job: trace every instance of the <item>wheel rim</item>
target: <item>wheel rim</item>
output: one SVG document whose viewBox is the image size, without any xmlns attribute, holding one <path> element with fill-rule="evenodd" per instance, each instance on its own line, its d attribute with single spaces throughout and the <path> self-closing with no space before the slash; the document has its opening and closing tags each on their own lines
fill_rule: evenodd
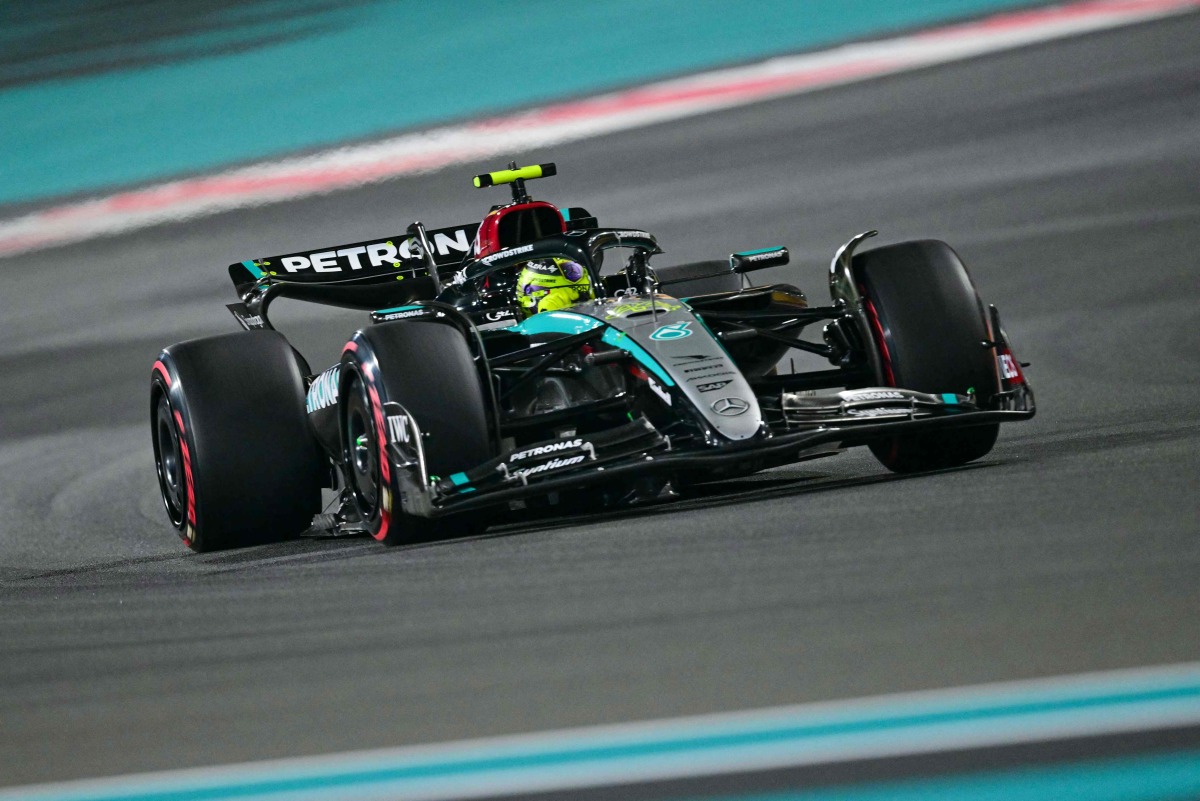
<svg viewBox="0 0 1200 801">
<path fill-rule="evenodd" d="M 380 473 L 378 461 L 377 436 L 372 412 L 363 382 L 356 376 L 352 381 L 348 398 L 344 449 L 351 478 L 351 488 L 364 519 L 370 519 L 374 517 L 378 503 Z"/>
<path fill-rule="evenodd" d="M 182 527 L 186 508 L 185 479 L 179 436 L 170 406 L 165 394 L 160 394 L 155 416 L 154 439 L 156 468 L 162 500 L 172 523 L 177 529 Z"/>
</svg>

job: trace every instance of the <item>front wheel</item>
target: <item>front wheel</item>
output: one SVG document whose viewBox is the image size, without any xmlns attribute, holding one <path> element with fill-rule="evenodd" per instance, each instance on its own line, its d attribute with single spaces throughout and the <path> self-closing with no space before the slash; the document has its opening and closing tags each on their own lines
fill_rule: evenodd
<svg viewBox="0 0 1200 801">
<path fill-rule="evenodd" d="M 925 239 L 882 247 L 853 256 L 853 272 L 862 294 L 887 385 L 922 392 L 972 394 L 986 403 L 999 388 L 995 357 L 984 343 L 991 339 L 981 301 L 961 259 L 945 242 Z M 959 466 L 988 454 L 997 439 L 999 424 L 984 425 L 889 437 L 869 444 L 873 454 L 890 470 L 903 473 Z"/>
<path fill-rule="evenodd" d="M 427 469 L 431 476 L 447 477 L 487 461 L 495 455 L 489 431 L 487 397 L 465 337 L 456 327 L 436 322 L 401 321 L 377 325 L 356 333 L 342 359 L 342 451 L 347 484 L 369 533 L 386 545 L 408 544 L 432 539 L 481 533 L 486 527 L 486 518 L 478 512 L 432 519 L 403 513 L 399 496 L 401 489 L 388 457 L 389 425 L 384 404 L 399 403 L 421 430 Z"/>
</svg>

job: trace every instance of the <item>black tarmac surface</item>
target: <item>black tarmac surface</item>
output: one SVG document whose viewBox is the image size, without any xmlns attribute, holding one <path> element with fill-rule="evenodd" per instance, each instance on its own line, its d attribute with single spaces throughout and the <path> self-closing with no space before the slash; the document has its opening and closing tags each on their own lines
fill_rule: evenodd
<svg viewBox="0 0 1200 801">
<path fill-rule="evenodd" d="M 535 195 L 592 210 L 606 223 L 642 225 L 659 234 L 668 263 L 787 243 L 795 256 L 778 275 L 823 300 L 827 263 L 837 246 L 861 229 L 879 228 L 879 242 L 941 237 L 960 250 L 985 300 L 997 304 L 1039 397 L 1039 417 L 1004 429 L 992 455 L 965 469 L 898 479 L 862 451 L 726 484 L 699 500 L 618 515 L 502 525 L 485 537 L 390 551 L 363 539 L 306 541 L 213 555 L 190 555 L 169 528 L 155 488 L 148 422 L 149 367 L 163 344 L 235 328 L 222 304 L 235 300 L 223 267 L 234 260 L 397 233 L 415 217 L 435 226 L 475 219 L 500 196 L 472 190 L 468 179 L 491 162 L 319 198 L 169 226 L 0 262 L 0 786 L 641 719 L 1200 659 L 1200 46 L 1200 13 L 512 157 L 521 162 L 556 160 L 561 176 L 530 185 Z M 292 329 L 314 365 L 330 362 L 362 316 L 297 308 Z"/>
</svg>

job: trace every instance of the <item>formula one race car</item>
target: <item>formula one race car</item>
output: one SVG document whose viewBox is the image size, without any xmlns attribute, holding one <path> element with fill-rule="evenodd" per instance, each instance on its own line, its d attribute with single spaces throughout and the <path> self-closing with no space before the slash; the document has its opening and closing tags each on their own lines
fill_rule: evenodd
<svg viewBox="0 0 1200 801">
<path fill-rule="evenodd" d="M 556 174 L 553 163 L 520 168 L 475 176 L 475 187 L 509 184 L 512 202 L 492 208 L 481 223 L 430 230 L 417 221 L 401 236 L 232 264 L 228 269 L 241 301 L 228 307 L 246 331 L 171 345 L 153 366 L 151 392 L 153 444 L 161 493 L 171 522 L 194 551 L 228 548 L 314 533 L 366 533 L 389 545 L 483 530 L 497 509 L 543 506 L 575 511 L 670 497 L 697 484 L 866 446 L 893 472 L 921 471 L 963 465 L 991 451 L 1001 422 L 1033 417 L 1034 398 L 993 307 L 984 307 L 957 253 L 940 241 L 912 241 L 854 253 L 874 231 L 856 235 L 836 252 L 829 270 L 830 304 L 812 307 L 801 290 L 786 284 L 748 285 L 748 273 L 788 263 L 788 249 L 779 246 L 735 253 L 725 260 L 651 267 L 661 250 L 654 236 L 642 229 L 601 227 L 587 211 L 530 199 L 525 182 Z M 371 323 L 351 334 L 337 363 L 317 373 L 268 320 L 269 306 L 280 297 L 369 310 Z M 535 263 L 582 266 L 586 290 L 570 305 L 530 314 L 518 294 L 518 273 Z M 829 369 L 780 373 L 781 359 L 793 348 L 825 358 Z M 323 488 L 338 491 L 328 513 L 321 513 Z M 813 326 L 819 339 L 801 338 Z"/>
</svg>

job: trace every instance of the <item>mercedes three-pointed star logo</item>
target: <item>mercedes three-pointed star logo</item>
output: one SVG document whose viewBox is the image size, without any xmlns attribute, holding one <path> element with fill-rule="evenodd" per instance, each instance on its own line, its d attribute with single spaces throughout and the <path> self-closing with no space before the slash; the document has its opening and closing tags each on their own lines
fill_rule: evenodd
<svg viewBox="0 0 1200 801">
<path fill-rule="evenodd" d="M 714 401 L 711 405 L 712 410 L 718 414 L 725 416 L 736 416 L 745 413 L 749 408 L 749 404 L 744 400 L 734 397 L 725 397 Z"/>
</svg>

